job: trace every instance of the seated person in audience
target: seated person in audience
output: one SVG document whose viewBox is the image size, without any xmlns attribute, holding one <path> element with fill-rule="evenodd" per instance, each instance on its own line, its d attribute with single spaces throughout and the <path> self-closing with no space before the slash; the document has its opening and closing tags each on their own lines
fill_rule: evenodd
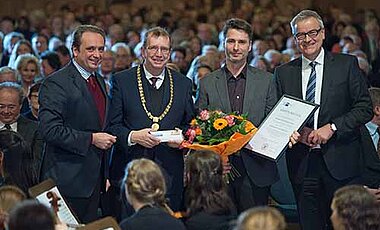
<svg viewBox="0 0 380 230">
<path fill-rule="evenodd" d="M 39 105 L 38 98 L 39 90 L 41 86 L 41 82 L 37 82 L 31 86 L 28 95 L 28 100 L 30 108 L 31 109 L 27 112 L 23 114 L 26 118 L 34 121 L 38 121 L 38 115 Z"/>
<path fill-rule="evenodd" d="M 166 188 L 164 176 L 158 165 L 152 161 L 147 159 L 141 158 L 142 159 L 133 160 L 128 164 L 125 172 L 124 183 L 127 200 L 133 207 L 135 214 L 128 218 L 123 220 L 120 224 L 121 228 L 127 230 L 152 230 L 157 229 L 184 230 L 185 228 L 182 222 L 174 218 L 165 198 Z"/>
<path fill-rule="evenodd" d="M 219 155 L 213 152 L 200 150 L 190 154 L 186 161 L 186 173 L 187 185 L 185 197 L 186 213 L 187 217 L 185 223 L 188 230 L 204 229 L 213 230 L 230 229 L 230 223 L 236 216 L 236 210 L 227 192 L 227 186 L 223 177 L 223 168 L 221 159 Z"/>
<path fill-rule="evenodd" d="M 61 65 L 61 67 L 65 66 L 66 65 L 70 62 L 71 58 L 70 50 L 64 45 L 60 45 L 54 49 L 54 53 L 55 51 L 59 57 Z"/>
<path fill-rule="evenodd" d="M 16 72 L 17 71 L 7 66 L 4 66 L 0 68 L 0 83 L 5 82 L 17 82 Z"/>
<path fill-rule="evenodd" d="M 16 205 L 16 206 L 10 213 L 9 217 L 8 228 L 10 230 L 55 230 L 55 218 L 51 209 L 44 205 L 33 200 L 26 200 Z"/>
<path fill-rule="evenodd" d="M 286 224 L 285 219 L 281 213 L 276 209 L 272 207 L 266 207 L 257 207 L 249 209 L 244 212 L 239 216 L 235 230 L 286 230 Z"/>
<path fill-rule="evenodd" d="M 10 210 L 17 204 L 22 201 L 26 199 L 26 195 L 25 194 L 22 190 L 15 186 L 4 186 L 0 187 L 0 230 L 5 230 L 6 222 L 8 219 Z"/>
<path fill-rule="evenodd" d="M 0 84 L 0 130 L 6 129 L 14 131 L 20 134 L 29 145 L 31 146 L 33 154 L 33 160 L 37 161 L 37 162 L 41 161 L 41 155 L 43 142 L 41 137 L 38 131 L 38 126 L 37 122 L 28 119 L 21 115 L 21 105 L 23 98 L 24 93 L 20 85 L 10 82 L 5 82 Z"/>
<path fill-rule="evenodd" d="M 0 179 L 1 181 L 0 186 L 7 185 L 15 185 L 20 188 L 25 192 L 31 187 L 37 183 L 37 172 L 35 162 L 31 160 L 32 158 L 32 154 L 29 146 L 22 137 L 21 135 L 15 132 L 7 130 L 0 130 Z"/>
<path fill-rule="evenodd" d="M 61 64 L 60 59 L 57 53 L 52 51 L 48 51 L 48 50 L 42 53 L 40 57 L 41 66 L 42 74 L 45 77 L 49 76 L 49 75 L 58 70 L 62 67 Z"/>
<path fill-rule="evenodd" d="M 334 229 L 335 230 L 376 230 L 380 229 L 380 206 L 373 195 L 366 190 L 363 186 L 355 185 L 351 185 L 340 188 L 336 191 L 331 205 L 332 212 L 331 219 Z"/>
</svg>

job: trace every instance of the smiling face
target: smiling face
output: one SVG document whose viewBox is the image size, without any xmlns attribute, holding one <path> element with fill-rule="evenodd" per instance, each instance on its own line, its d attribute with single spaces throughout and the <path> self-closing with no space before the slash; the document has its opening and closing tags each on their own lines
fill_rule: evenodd
<svg viewBox="0 0 380 230">
<path fill-rule="evenodd" d="M 37 74 L 37 68 L 38 68 L 35 63 L 31 62 L 29 62 L 24 66 L 19 69 L 22 80 L 22 83 L 25 84 L 29 85 L 33 83 L 35 78 Z"/>
<path fill-rule="evenodd" d="M 160 74 L 163 70 L 167 62 L 169 61 L 170 57 L 170 41 L 169 37 L 165 36 L 154 36 L 150 35 L 152 36 L 148 36 L 147 42 L 145 47 L 143 47 L 142 52 L 142 54 L 145 60 L 145 66 L 150 73 L 156 75 Z"/>
<path fill-rule="evenodd" d="M 75 60 L 78 64 L 89 72 L 95 72 L 101 62 L 103 57 L 104 47 L 104 40 L 101 34 L 93 32 L 83 32 L 81 39 L 81 43 L 79 47 L 73 47 L 73 55 Z"/>
<path fill-rule="evenodd" d="M 325 30 L 320 28 L 322 27 L 321 26 L 318 22 L 318 20 L 312 17 L 307 18 L 296 23 L 295 28 L 295 33 L 293 34 L 307 33 L 313 30 L 317 30 L 321 29 L 317 34 L 316 37 L 313 38 L 308 35 L 302 40 L 296 38 L 296 42 L 299 49 L 303 55 L 305 57 L 310 60 L 315 60 L 315 59 L 318 55 L 320 53 L 323 42 L 325 38 Z"/>
<path fill-rule="evenodd" d="M 21 106 L 20 101 L 19 94 L 16 90 L 12 89 L 3 89 L 1 90 L 0 91 L 0 121 L 5 124 L 10 124 L 14 123 L 17 119 L 20 113 Z"/>
<path fill-rule="evenodd" d="M 226 61 L 229 62 L 236 64 L 246 62 L 248 54 L 251 49 L 251 42 L 249 38 L 249 36 L 245 31 L 241 30 L 233 29 L 229 29 L 226 35 L 225 42 L 225 47 Z"/>
</svg>

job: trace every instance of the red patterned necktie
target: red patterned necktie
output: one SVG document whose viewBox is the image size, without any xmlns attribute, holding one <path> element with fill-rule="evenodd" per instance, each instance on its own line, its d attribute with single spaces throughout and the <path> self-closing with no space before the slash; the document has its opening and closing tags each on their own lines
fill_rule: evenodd
<svg viewBox="0 0 380 230">
<path fill-rule="evenodd" d="M 105 106 L 106 101 L 105 97 L 102 91 L 101 90 L 100 86 L 97 81 L 95 76 L 91 74 L 87 82 L 88 88 L 95 102 L 98 112 L 101 124 L 101 126 L 103 126 L 105 118 L 106 104 Z"/>
</svg>

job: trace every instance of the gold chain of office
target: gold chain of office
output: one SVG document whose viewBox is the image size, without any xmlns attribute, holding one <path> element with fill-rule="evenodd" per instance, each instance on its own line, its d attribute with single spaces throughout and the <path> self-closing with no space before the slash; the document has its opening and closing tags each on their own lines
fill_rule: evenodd
<svg viewBox="0 0 380 230">
<path fill-rule="evenodd" d="M 150 119 L 154 122 L 153 123 L 151 127 L 153 131 L 155 131 L 159 130 L 159 126 L 158 122 L 160 121 L 166 116 L 170 109 L 172 105 L 174 94 L 173 78 L 170 70 L 168 69 L 167 69 L 169 77 L 170 87 L 170 98 L 168 103 L 165 109 L 161 115 L 157 117 L 158 116 L 153 116 L 151 112 L 147 109 L 146 105 L 146 101 L 143 89 L 141 74 L 141 65 L 139 65 L 137 69 L 137 80 L 139 93 L 141 101 L 143 108 L 147 115 L 149 119 Z"/>
</svg>

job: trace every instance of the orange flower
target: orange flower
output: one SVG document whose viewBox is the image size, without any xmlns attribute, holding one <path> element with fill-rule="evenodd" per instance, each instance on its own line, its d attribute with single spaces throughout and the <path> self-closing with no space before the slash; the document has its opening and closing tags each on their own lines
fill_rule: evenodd
<svg viewBox="0 0 380 230">
<path fill-rule="evenodd" d="M 228 121 L 227 120 L 223 118 L 218 118 L 220 119 L 216 119 L 213 124 L 213 127 L 217 130 L 221 130 L 227 126 L 228 125 Z"/>
<path fill-rule="evenodd" d="M 241 116 L 233 115 L 230 116 L 232 116 L 239 120 L 243 120 L 245 119 Z"/>
<path fill-rule="evenodd" d="M 247 133 L 254 129 L 256 127 L 250 122 L 246 122 L 245 129 L 245 130 Z"/>
<path fill-rule="evenodd" d="M 202 133 L 202 131 L 199 127 L 195 129 L 195 132 L 197 136 L 201 135 Z"/>
<path fill-rule="evenodd" d="M 197 120 L 196 119 L 192 119 L 192 121 L 190 123 L 191 126 L 196 126 L 197 124 Z"/>
</svg>

